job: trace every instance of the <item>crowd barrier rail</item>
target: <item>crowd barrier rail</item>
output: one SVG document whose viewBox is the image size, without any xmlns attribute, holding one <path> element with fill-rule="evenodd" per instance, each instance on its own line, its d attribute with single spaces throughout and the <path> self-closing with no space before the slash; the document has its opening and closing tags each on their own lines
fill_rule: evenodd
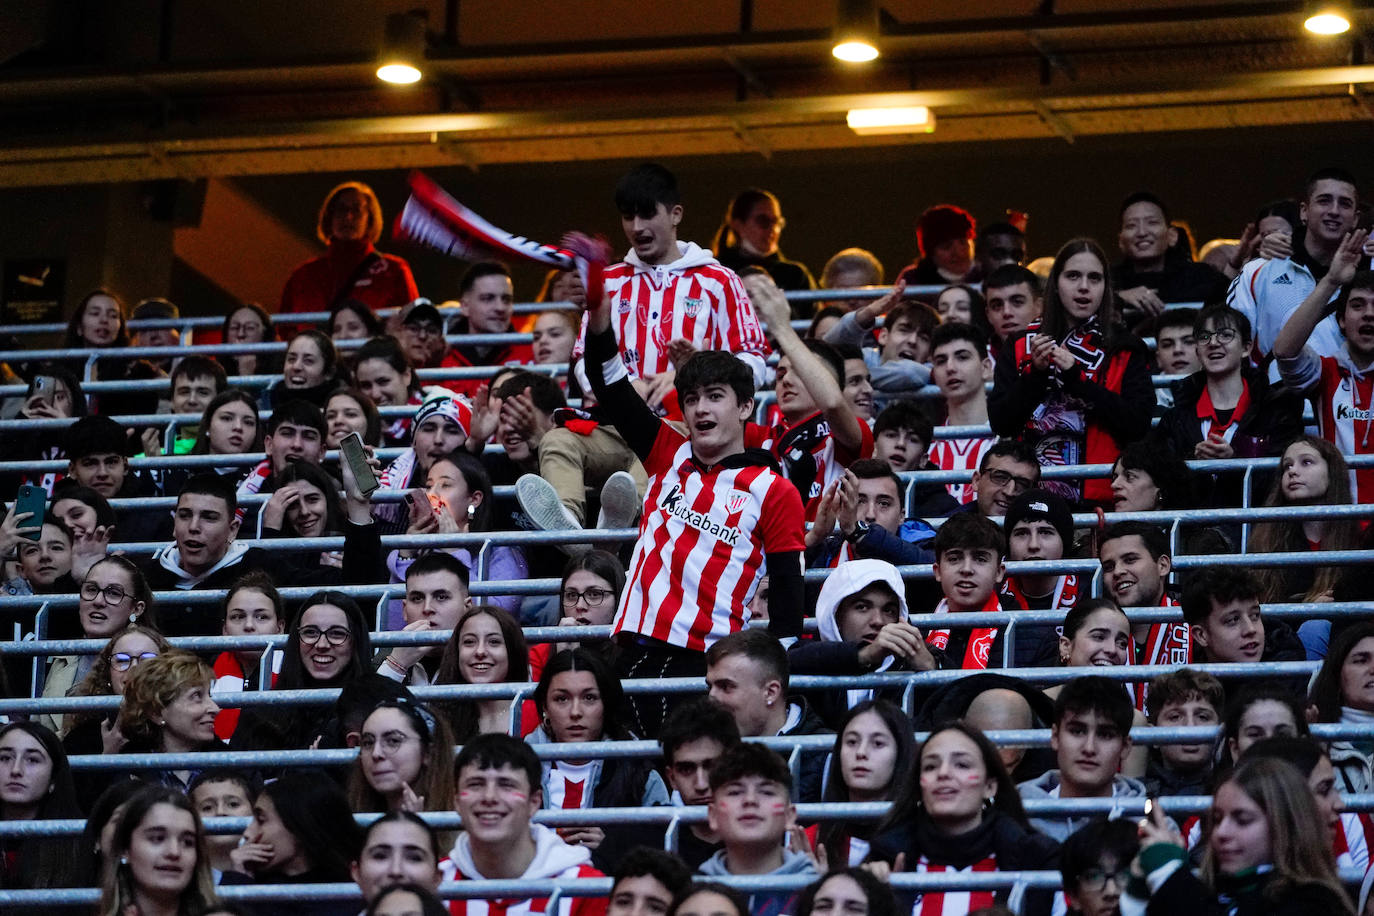
<svg viewBox="0 0 1374 916">
<path fill-rule="evenodd" d="M 852 288 L 783 291 L 788 302 L 814 302 L 872 300 L 888 294 L 894 289 L 890 285 Z M 164 329 L 178 329 L 186 339 L 197 328 L 223 328 L 224 316 L 197 316 L 171 319 L 132 319 L 127 322 L 128 331 Z M 0 325 L 0 334 L 23 335 L 66 332 L 67 322 L 17 323 Z M 274 313 L 268 316 L 273 325 L 321 324 L 330 320 L 330 312 Z M 513 304 L 512 313 L 519 315 L 537 314 L 544 311 L 580 311 L 581 307 L 571 302 L 522 302 Z M 905 289 L 908 297 L 934 296 L 947 287 L 939 285 L 910 285 Z M 459 305 L 435 305 L 442 317 L 453 317 L 462 313 Z M 373 310 L 378 318 L 385 320 L 399 312 L 398 307 Z M 1168 303 L 1168 308 L 1202 308 L 1202 302 Z M 806 320 L 793 321 L 794 326 L 804 330 L 811 323 Z"/>
<path fill-rule="evenodd" d="M 544 809 L 534 815 L 533 822 L 552 827 L 642 825 L 662 826 L 676 830 L 677 826 L 707 822 L 707 806 L 678 806 L 663 805 L 653 807 L 591 808 L 572 811 Z M 1035 817 L 1075 817 L 1105 815 L 1132 817 L 1144 815 L 1146 798 L 1120 798 L 1028 799 L 1022 801 L 1028 815 Z M 881 819 L 891 807 L 889 802 L 855 803 L 796 803 L 797 820 L 804 823 L 839 820 L 872 821 Z M 85 820 L 73 819 L 0 822 L 0 836 L 64 836 L 81 834 Z M 1201 813 L 1210 809 L 1212 797 L 1207 795 L 1157 797 L 1156 801 L 1168 815 Z M 240 833 L 252 822 L 250 817 L 206 817 L 202 821 L 207 833 L 221 835 Z M 462 827 L 461 818 L 455 811 L 416 812 L 435 830 L 456 830 Z M 1351 794 L 1342 796 L 1346 811 L 1374 811 L 1374 794 Z M 380 815 L 376 812 L 355 813 L 355 820 L 364 827 Z"/>
<path fill-rule="evenodd" d="M 970 675 L 962 668 L 916 672 L 889 672 L 855 675 L 797 675 L 790 678 L 790 690 L 797 692 L 842 688 L 902 689 L 910 693 L 915 687 L 936 687 Z M 1087 673 L 1126 683 L 1147 682 L 1157 676 L 1177 670 L 1174 665 L 1130 665 L 1087 669 L 1056 667 L 1007 669 L 1026 682 L 1049 685 L 1060 684 Z M 337 701 L 339 688 L 253 691 L 216 694 L 216 701 L 226 708 L 273 707 L 325 707 Z M 122 698 L 116 696 L 65 696 L 0 698 L 0 714 L 40 714 L 62 712 L 105 711 L 117 708 Z M 535 684 L 524 683 L 460 684 L 416 686 L 410 690 L 418 699 L 429 701 L 524 699 L 532 694 Z M 1321 665 L 1313 660 L 1292 662 L 1206 663 L 1188 666 L 1192 669 L 1233 680 L 1265 678 L 1309 678 Z M 704 694 L 704 678 L 654 678 L 622 680 L 625 695 Z"/>
</svg>

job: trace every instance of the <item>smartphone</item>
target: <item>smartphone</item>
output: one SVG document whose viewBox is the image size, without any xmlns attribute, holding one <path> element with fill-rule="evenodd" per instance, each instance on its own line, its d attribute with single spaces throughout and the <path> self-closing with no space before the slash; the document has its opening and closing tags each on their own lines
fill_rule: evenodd
<svg viewBox="0 0 1374 916">
<path fill-rule="evenodd" d="M 369 496 L 379 488 L 380 484 L 368 461 L 362 440 L 357 432 L 352 432 L 340 441 L 341 459 L 347 462 L 361 493 L 365 496 Z"/>
<path fill-rule="evenodd" d="M 32 396 L 38 398 L 47 403 L 51 404 L 53 400 L 53 394 L 57 383 L 53 377 L 44 375 L 35 377 Z"/>
<path fill-rule="evenodd" d="M 30 518 L 21 523 L 21 527 L 35 527 L 35 532 L 23 536 L 33 541 L 39 541 L 47 500 L 47 493 L 42 487 L 27 484 L 19 486 L 14 510 L 16 518 L 26 513 L 33 513 Z"/>
</svg>

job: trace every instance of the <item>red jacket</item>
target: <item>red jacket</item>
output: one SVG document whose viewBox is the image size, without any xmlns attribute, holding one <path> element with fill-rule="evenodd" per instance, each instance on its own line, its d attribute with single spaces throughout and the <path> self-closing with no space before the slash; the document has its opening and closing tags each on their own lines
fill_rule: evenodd
<svg viewBox="0 0 1374 916">
<path fill-rule="evenodd" d="M 377 252 L 370 243 L 361 245 L 335 241 L 331 243 L 326 254 L 303 263 L 293 271 L 282 293 L 280 313 L 327 312 L 339 299 L 350 298 L 359 300 L 374 310 L 404 305 L 418 297 L 418 291 L 407 262 L 400 257 Z M 370 267 L 360 273 L 359 268 L 365 258 L 374 253 L 379 257 Z"/>
</svg>

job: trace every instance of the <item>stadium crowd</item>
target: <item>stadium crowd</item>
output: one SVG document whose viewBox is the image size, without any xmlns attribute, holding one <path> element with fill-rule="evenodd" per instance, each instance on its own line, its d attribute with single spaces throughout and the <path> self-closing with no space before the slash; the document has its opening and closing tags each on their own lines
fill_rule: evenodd
<svg viewBox="0 0 1374 916">
<path fill-rule="evenodd" d="M 1352 174 L 1327 167 L 1198 261 L 1188 228 L 1150 191 L 1123 200 L 1116 249 L 1079 237 L 1029 266 L 1025 221 L 982 224 L 958 205 L 934 205 L 916 223 L 917 259 L 892 275 L 866 250 L 840 249 L 818 274 L 781 254 L 781 201 L 755 188 L 733 198 L 710 250 L 677 236 L 684 205 L 671 171 L 646 163 L 619 177 L 613 197 L 630 250 L 598 276 L 552 271 L 538 295 L 546 310 L 517 314 L 510 270 L 498 260 L 471 263 L 451 304 L 422 299 L 403 257 L 381 252 L 382 206 L 367 185 L 350 181 L 329 192 L 317 221 L 326 252 L 292 272 L 274 311 L 247 302 L 224 316 L 218 348 L 182 342 L 176 304 L 92 290 L 72 312 L 61 360 L 26 359 L 18 343 L 4 368 L 24 383 L 0 438 L 4 629 L 0 742 L 0 891 L 98 887 L 101 916 L 238 914 L 534 916 L 963 916 L 967 914 L 1365 914 L 1374 820 L 1343 800 L 1372 792 L 1374 676 L 1369 495 L 1374 496 L 1374 244 Z M 791 299 L 786 292 L 884 286 L 891 291 Z M 500 893 L 455 896 L 453 882 L 504 881 Z M 286 885 L 300 892 L 267 900 L 222 889 Z M 608 893 L 562 892 L 566 882 L 603 876 Z M 614 809 L 658 809 L 681 817 L 617 817 Z M 346 895 L 309 892 L 337 882 L 357 885 Z M 244 818 L 228 833 L 205 818 Z"/>
</svg>

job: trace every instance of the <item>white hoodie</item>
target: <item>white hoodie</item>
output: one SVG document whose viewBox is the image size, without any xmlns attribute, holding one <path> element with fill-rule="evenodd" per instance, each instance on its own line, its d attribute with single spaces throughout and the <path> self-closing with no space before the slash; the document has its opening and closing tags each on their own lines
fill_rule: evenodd
<svg viewBox="0 0 1374 916">
<path fill-rule="evenodd" d="M 604 876 L 590 864 L 590 853 L 585 847 L 571 845 L 562 840 L 554 830 L 542 825 L 532 824 L 530 828 L 536 849 L 534 857 L 518 880 L 554 879 L 560 881 Z M 446 859 L 438 864 L 444 881 L 487 880 L 477 869 L 472 859 L 470 835 L 461 832 Z M 589 910 L 604 912 L 605 900 L 593 897 L 561 897 L 557 916 L 585 916 Z M 500 900 L 500 912 L 509 916 L 534 916 L 545 912 L 545 898 L 528 898 L 522 901 Z M 455 900 L 451 904 L 451 912 L 457 916 L 491 916 L 494 912 L 486 899 Z"/>
<path fill-rule="evenodd" d="M 837 620 L 838 607 L 846 599 L 862 592 L 876 584 L 884 584 L 897 595 L 900 608 L 900 620 L 907 620 L 909 613 L 905 597 L 905 588 L 897 568 L 886 561 L 875 559 L 858 559 L 843 562 L 832 571 L 824 583 L 818 596 L 815 614 L 820 638 L 825 641 L 838 642 L 842 640 Z M 848 704 L 850 708 L 873 697 L 875 692 L 869 688 L 848 689 Z M 874 670 L 878 672 L 886 671 L 896 659 L 888 654 Z"/>
<path fill-rule="evenodd" d="M 179 549 L 175 543 L 170 544 L 156 552 L 154 557 L 160 566 L 178 576 L 176 587 L 183 590 L 191 590 L 220 569 L 238 562 L 249 549 L 248 545 L 232 542 L 221 560 L 199 575 L 193 575 L 182 567 Z"/>
</svg>

